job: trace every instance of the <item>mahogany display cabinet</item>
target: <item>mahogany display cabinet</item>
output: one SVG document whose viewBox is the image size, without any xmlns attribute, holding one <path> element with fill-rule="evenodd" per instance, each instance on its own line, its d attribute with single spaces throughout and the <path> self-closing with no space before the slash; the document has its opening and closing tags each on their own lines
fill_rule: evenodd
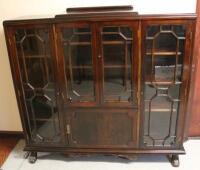
<svg viewBox="0 0 200 170">
<path fill-rule="evenodd" d="M 53 18 L 12 20 L 4 21 L 4 27 L 15 90 L 26 142 L 25 151 L 29 151 L 26 155 L 33 164 L 37 158 L 37 152 L 58 152 L 66 154 L 92 154 L 117 155 L 127 157 L 143 154 L 163 154 L 168 156 L 173 166 L 179 166 L 178 154 L 185 154 L 183 146 L 186 134 L 188 113 L 187 112 L 187 105 L 192 67 L 192 52 L 196 18 L 195 14 L 163 15 L 141 15 L 132 11 L 130 6 L 117 7 L 76 8 L 67 10 L 67 14 L 57 15 Z"/>
</svg>

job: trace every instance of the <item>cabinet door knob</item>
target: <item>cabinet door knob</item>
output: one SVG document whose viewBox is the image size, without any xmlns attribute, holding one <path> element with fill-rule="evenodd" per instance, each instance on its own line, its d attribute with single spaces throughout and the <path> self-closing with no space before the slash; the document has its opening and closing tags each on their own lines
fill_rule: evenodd
<svg viewBox="0 0 200 170">
<path fill-rule="evenodd" d="M 101 59 L 101 55 L 99 53 L 98 58 Z"/>
</svg>

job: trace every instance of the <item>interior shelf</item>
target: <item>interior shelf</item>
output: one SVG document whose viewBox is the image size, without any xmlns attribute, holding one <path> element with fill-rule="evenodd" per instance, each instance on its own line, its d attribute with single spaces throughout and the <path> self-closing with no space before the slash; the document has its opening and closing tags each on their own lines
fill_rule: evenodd
<svg viewBox="0 0 200 170">
<path fill-rule="evenodd" d="M 93 69 L 93 66 L 89 66 L 86 65 L 82 66 L 72 66 L 72 69 Z"/>
<path fill-rule="evenodd" d="M 43 88 L 34 88 L 34 90 L 35 90 L 49 92 L 55 92 L 55 88 L 54 90 L 53 87 L 45 87 Z M 25 91 L 28 92 L 32 92 L 33 90 L 32 89 L 26 88 Z"/>
<path fill-rule="evenodd" d="M 159 109 L 151 109 L 151 112 L 159 112 L 163 113 L 167 112 L 171 112 L 171 110 L 169 109 L 161 109 L 157 108 Z M 177 109 L 173 109 L 173 112 L 177 112 Z M 145 108 L 145 112 L 148 112 L 150 110 L 146 109 Z"/>
<path fill-rule="evenodd" d="M 89 42 L 71 42 L 68 44 L 72 46 L 77 45 L 91 45 L 93 43 Z"/>
<path fill-rule="evenodd" d="M 51 118 L 35 118 L 36 121 L 44 122 L 51 121 L 59 121 L 57 119 Z M 32 119 L 32 121 L 33 121 L 33 120 Z"/>
<path fill-rule="evenodd" d="M 126 65 L 104 65 L 104 68 L 131 68 L 131 66 L 130 65 L 124 66 Z"/>
<path fill-rule="evenodd" d="M 150 85 L 154 84 L 161 85 L 175 85 L 173 84 L 178 85 L 183 83 L 180 81 L 174 81 L 176 82 L 170 81 L 150 81 L 150 79 L 147 79 L 145 82 L 145 84 Z"/>
<path fill-rule="evenodd" d="M 146 40 L 154 40 L 156 38 L 154 37 L 148 36 L 147 35 Z M 183 37 L 178 37 L 179 40 L 185 40 L 187 38 Z"/>
<path fill-rule="evenodd" d="M 151 105 L 151 112 L 162 112 L 160 113 L 165 112 L 171 112 L 171 106 L 172 102 L 171 104 L 169 100 L 169 103 L 165 102 L 167 101 L 161 102 L 156 101 L 156 105 L 155 102 Z M 177 108 L 173 108 L 172 110 L 173 112 L 177 112 Z M 145 112 L 148 112 L 149 111 L 149 107 L 147 107 L 146 109 L 145 107 Z M 174 102 L 180 102 L 180 100 L 178 99 L 174 99 Z M 149 103 L 150 101 L 151 100 L 146 100 L 144 101 Z"/>
<path fill-rule="evenodd" d="M 168 51 L 162 50 L 151 52 L 149 49 L 146 53 L 146 55 L 150 55 L 154 54 L 152 55 L 163 56 L 175 56 L 177 53 L 178 52 L 172 51 Z M 179 52 L 178 53 L 178 55 L 181 55 L 183 53 Z"/>
<path fill-rule="evenodd" d="M 131 44 L 132 42 L 131 43 L 132 40 L 128 41 L 103 41 L 102 44 L 105 45 L 118 45 Z"/>
<path fill-rule="evenodd" d="M 44 55 L 25 55 L 25 59 L 38 58 L 44 58 L 42 59 L 46 58 L 50 58 L 50 54 L 46 54 Z"/>
<path fill-rule="evenodd" d="M 102 44 L 105 45 L 118 45 L 131 44 L 132 42 L 131 41 L 133 40 L 128 40 L 130 41 L 103 41 Z M 89 42 L 71 42 L 68 44 L 72 46 L 79 45 L 90 45 L 93 43 Z"/>
</svg>

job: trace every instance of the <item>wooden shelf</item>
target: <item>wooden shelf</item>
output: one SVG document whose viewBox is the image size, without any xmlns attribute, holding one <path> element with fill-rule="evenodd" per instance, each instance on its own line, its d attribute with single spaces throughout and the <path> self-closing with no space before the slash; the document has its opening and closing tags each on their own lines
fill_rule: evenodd
<svg viewBox="0 0 200 170">
<path fill-rule="evenodd" d="M 174 83 L 175 82 L 165 81 L 155 81 L 151 82 L 150 80 L 148 81 L 149 80 L 145 81 L 145 84 L 150 85 L 156 84 L 159 85 L 174 85 L 172 84 L 178 85 L 183 83 L 179 81 L 177 81 Z"/>
<path fill-rule="evenodd" d="M 146 40 L 152 40 L 156 38 L 154 37 L 152 37 L 148 36 L 147 35 Z M 187 38 L 183 37 L 178 37 L 179 40 L 185 40 Z"/>
<path fill-rule="evenodd" d="M 71 42 L 68 44 L 72 46 L 79 45 L 85 45 L 83 46 L 87 45 L 91 45 L 91 42 Z"/>
<path fill-rule="evenodd" d="M 118 45 L 131 44 L 132 42 L 131 41 L 133 40 L 129 40 L 127 41 L 103 41 L 102 44 L 105 45 Z M 82 46 L 86 45 L 90 45 L 93 43 L 89 42 L 71 42 L 69 43 L 64 41 L 65 44 L 68 44 L 72 46 L 80 45 L 84 45 Z"/>
<path fill-rule="evenodd" d="M 93 66 L 72 66 L 72 69 L 93 69 Z"/>
<path fill-rule="evenodd" d="M 126 65 L 104 65 L 104 68 L 131 68 L 131 66 L 130 65 L 124 66 Z"/>
<path fill-rule="evenodd" d="M 57 119 L 49 118 L 37 118 L 34 120 L 43 122 L 54 121 L 59 121 Z M 32 118 L 31 121 L 34 121 Z"/>
<path fill-rule="evenodd" d="M 133 40 L 128 40 L 130 41 L 103 41 L 102 44 L 105 45 L 118 45 L 131 44 L 132 42 L 131 41 Z"/>
<path fill-rule="evenodd" d="M 25 91 L 27 92 L 31 92 L 35 90 L 37 90 L 45 92 L 45 91 L 50 92 L 55 92 L 55 89 L 53 87 L 47 88 L 43 88 L 45 87 L 41 88 L 36 88 L 32 89 L 28 88 L 24 88 Z"/>
<path fill-rule="evenodd" d="M 72 34 L 77 35 L 91 35 L 93 33 L 89 32 L 75 32 Z"/>
<path fill-rule="evenodd" d="M 171 112 L 171 110 L 169 109 L 151 109 L 151 112 Z M 173 109 L 173 112 L 177 112 L 177 109 Z M 146 109 L 145 108 L 145 112 L 148 112 L 150 110 Z"/>
<path fill-rule="evenodd" d="M 156 51 L 152 52 L 148 51 L 147 50 L 146 55 L 153 55 L 151 54 L 155 55 L 159 56 L 157 55 L 162 56 L 176 56 L 176 52 L 172 51 L 166 51 L 162 50 L 160 51 Z M 181 55 L 183 53 L 179 52 L 178 51 L 178 55 Z"/>
<path fill-rule="evenodd" d="M 170 101 L 169 103 L 165 102 L 156 102 L 156 105 L 155 102 L 151 108 L 151 112 L 171 112 L 171 110 Z M 180 102 L 180 100 L 178 99 L 174 99 L 174 102 Z M 175 108 L 173 108 L 173 112 L 177 112 L 177 109 Z M 146 107 L 145 112 L 147 112 L 150 110 L 147 108 Z M 150 102 L 150 100 L 145 100 L 145 102 Z"/>
<path fill-rule="evenodd" d="M 51 57 L 50 53 L 49 55 L 25 55 L 25 59 L 37 58 L 41 59 L 40 58 L 46 59 L 44 58 L 51 58 Z"/>
</svg>

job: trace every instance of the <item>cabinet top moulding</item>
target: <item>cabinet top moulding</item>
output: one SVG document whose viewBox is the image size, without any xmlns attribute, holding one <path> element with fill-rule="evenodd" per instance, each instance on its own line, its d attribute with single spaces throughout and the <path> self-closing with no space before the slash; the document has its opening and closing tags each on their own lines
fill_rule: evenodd
<svg viewBox="0 0 200 170">
<path fill-rule="evenodd" d="M 126 5 L 122 6 L 106 6 L 90 7 L 81 7 L 71 8 L 67 8 L 66 11 L 68 13 L 83 13 L 88 12 L 86 13 L 96 12 L 94 13 L 99 12 L 105 12 L 120 11 L 131 11 L 133 10 L 133 6 L 131 5 Z"/>
<path fill-rule="evenodd" d="M 136 20 L 153 20 L 166 19 L 170 20 L 189 19 L 196 19 L 196 16 L 197 17 L 195 13 L 181 14 L 149 14 L 141 15 L 134 11 L 133 12 L 133 7 L 129 6 L 106 6 L 104 7 L 95 7 L 73 8 L 68 8 L 66 14 L 61 14 L 55 15 L 55 17 L 49 16 L 51 17 L 41 16 L 42 17 L 34 16 L 30 16 L 26 18 L 18 18 L 15 20 L 7 20 L 2 23 L 6 26 L 11 25 L 35 24 L 43 24 L 47 23 L 51 24 L 67 22 L 80 21 L 84 21 L 88 22 L 93 21 L 97 22 L 98 21 L 112 21 L 121 20 L 125 21 Z"/>
</svg>

